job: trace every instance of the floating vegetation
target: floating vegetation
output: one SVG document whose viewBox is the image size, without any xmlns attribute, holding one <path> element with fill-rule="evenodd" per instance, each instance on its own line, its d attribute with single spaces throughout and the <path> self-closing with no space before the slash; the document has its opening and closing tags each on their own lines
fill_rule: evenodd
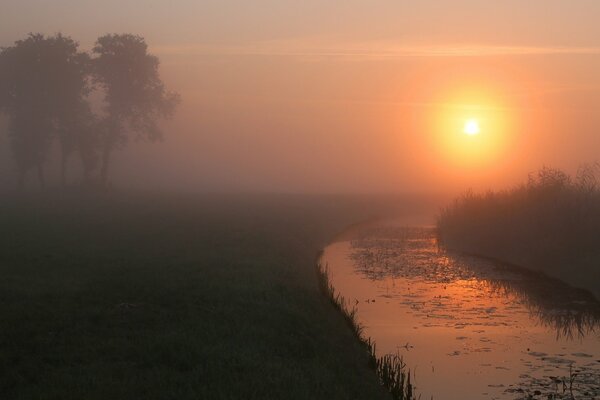
<svg viewBox="0 0 600 400">
<path fill-rule="evenodd" d="M 474 392 L 485 398 L 513 400 L 518 399 L 600 399 L 600 302 L 587 291 L 574 288 L 557 279 L 495 260 L 446 250 L 439 246 L 434 228 L 409 228 L 396 225 L 368 226 L 342 243 L 336 243 L 325 249 L 321 264 L 329 266 L 319 271 L 326 275 L 328 267 L 332 275 L 323 277 L 338 307 L 345 309 L 352 324 L 368 324 L 368 333 L 379 345 L 378 355 L 391 353 L 372 363 L 385 387 L 403 387 L 402 396 L 414 396 L 414 392 L 406 393 L 406 386 L 414 390 L 415 375 L 407 372 L 400 355 L 409 350 L 408 341 L 415 347 L 410 359 L 413 364 L 427 367 L 419 373 L 419 395 L 440 397 L 471 398 Z M 460 383 L 451 388 L 441 386 L 450 379 Z M 427 347 L 433 340 L 436 348 L 435 355 Z M 376 354 L 368 338 L 366 344 L 370 352 Z M 405 371 L 404 375 L 394 374 L 394 370 Z M 349 308 L 341 293 L 349 299 Z M 474 375 L 480 375 L 482 379 L 472 380 Z"/>
<path fill-rule="evenodd" d="M 411 375 L 405 364 L 401 355 L 397 354 L 389 354 L 379 357 L 376 352 L 376 344 L 372 341 L 370 337 L 365 338 L 363 334 L 363 328 L 357 320 L 357 308 L 348 306 L 345 298 L 336 290 L 331 282 L 327 265 L 323 266 L 321 263 L 317 263 L 317 270 L 320 286 L 322 290 L 327 296 L 335 307 L 339 310 L 354 333 L 359 340 L 365 347 L 369 355 L 369 364 L 376 372 L 380 382 L 390 393 L 394 400 L 415 400 L 414 388 L 411 382 Z"/>
<path fill-rule="evenodd" d="M 415 279 L 440 284 L 472 280 L 484 283 L 490 291 L 502 296 L 516 296 L 519 300 L 540 323 L 555 330 L 557 338 L 575 339 L 600 331 L 600 302 L 587 291 L 574 288 L 563 282 L 540 273 L 511 265 L 497 260 L 450 251 L 438 246 L 434 228 L 384 227 L 365 230 L 358 238 L 352 241 L 353 252 L 351 256 L 355 263 L 358 271 L 370 279 L 381 280 L 389 277 Z M 436 314 L 429 314 L 429 318 L 436 318 Z M 489 310 L 484 310 L 489 314 L 494 313 Z"/>
</svg>

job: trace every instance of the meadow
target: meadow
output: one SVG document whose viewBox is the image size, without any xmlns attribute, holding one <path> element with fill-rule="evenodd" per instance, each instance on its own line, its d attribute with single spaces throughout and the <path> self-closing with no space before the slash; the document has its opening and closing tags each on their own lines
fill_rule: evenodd
<svg viewBox="0 0 600 400">
<path fill-rule="evenodd" d="M 467 192 L 441 211 L 438 218 L 438 236 L 441 243 L 452 249 L 493 258 L 538 271 L 562 280 L 576 287 L 587 289 L 600 299 L 600 235 L 600 176 L 596 165 L 581 166 L 575 178 L 558 169 L 544 168 L 531 175 L 526 183 L 502 191 L 479 193 Z"/>
<path fill-rule="evenodd" d="M 399 204 L 396 200 L 370 197 L 269 195 L 244 196 L 190 195 L 174 196 L 55 194 L 25 198 L 4 197 L 0 211 L 1 240 L 0 269 L 0 398 L 11 399 L 291 399 L 389 399 L 370 364 L 372 358 L 340 312 L 321 291 L 315 266 L 319 250 L 346 225 L 389 211 Z"/>
</svg>

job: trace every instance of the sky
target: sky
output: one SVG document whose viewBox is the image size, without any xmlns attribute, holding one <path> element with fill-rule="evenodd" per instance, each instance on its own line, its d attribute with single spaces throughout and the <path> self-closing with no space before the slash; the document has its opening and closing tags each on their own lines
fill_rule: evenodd
<svg viewBox="0 0 600 400">
<path fill-rule="evenodd" d="M 389 1 L 276 1 L 108 0 L 103 1 L 45 0 L 1 0 L 0 46 L 7 46 L 31 32 L 64 33 L 80 41 L 82 49 L 90 49 L 98 36 L 108 33 L 132 32 L 146 37 L 151 52 L 161 59 L 161 76 L 168 87 L 181 93 L 182 103 L 174 120 L 164 123 L 165 141 L 159 144 L 131 143 L 116 155 L 112 178 L 119 186 L 219 191 L 330 192 L 433 192 L 496 188 L 524 181 L 529 173 L 544 165 L 574 171 L 582 162 L 597 162 L 600 136 L 600 2 L 544 0 L 516 1 L 451 0 Z M 0 139 L 0 177 L 7 185 L 14 177 L 5 133 Z M 470 118 L 478 121 L 481 133 L 474 138 L 463 134 L 462 127 Z"/>
</svg>

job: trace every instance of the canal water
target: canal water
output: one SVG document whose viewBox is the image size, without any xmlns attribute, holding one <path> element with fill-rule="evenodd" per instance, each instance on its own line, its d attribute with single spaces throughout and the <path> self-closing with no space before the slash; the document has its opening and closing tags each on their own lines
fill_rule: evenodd
<svg viewBox="0 0 600 400">
<path fill-rule="evenodd" d="M 439 247 L 432 227 L 405 227 L 398 223 L 388 222 L 353 230 L 328 246 L 324 251 L 321 261 L 328 269 L 331 281 L 337 292 L 344 296 L 350 309 L 355 307 L 365 335 L 376 342 L 378 356 L 388 353 L 401 354 L 409 369 L 417 392 L 424 399 L 458 400 L 473 399 L 585 399 L 600 399 L 600 303 L 587 293 L 542 275 L 486 259 L 454 253 Z"/>
</svg>

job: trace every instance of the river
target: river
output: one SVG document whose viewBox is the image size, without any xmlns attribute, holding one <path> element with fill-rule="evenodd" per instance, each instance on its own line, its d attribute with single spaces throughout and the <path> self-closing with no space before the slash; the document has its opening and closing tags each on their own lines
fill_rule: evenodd
<svg viewBox="0 0 600 400">
<path fill-rule="evenodd" d="M 542 275 L 487 259 L 450 252 L 438 247 L 433 227 L 406 227 L 391 221 L 354 230 L 327 246 L 320 261 L 328 268 L 331 281 L 336 290 L 347 299 L 347 307 L 357 309 L 358 322 L 364 327 L 363 335 L 376 341 L 378 356 L 388 353 L 400 353 L 410 370 L 417 393 L 424 399 L 460 400 L 471 399 L 561 399 L 573 396 L 578 399 L 600 399 L 600 303 L 588 293 Z"/>
</svg>

